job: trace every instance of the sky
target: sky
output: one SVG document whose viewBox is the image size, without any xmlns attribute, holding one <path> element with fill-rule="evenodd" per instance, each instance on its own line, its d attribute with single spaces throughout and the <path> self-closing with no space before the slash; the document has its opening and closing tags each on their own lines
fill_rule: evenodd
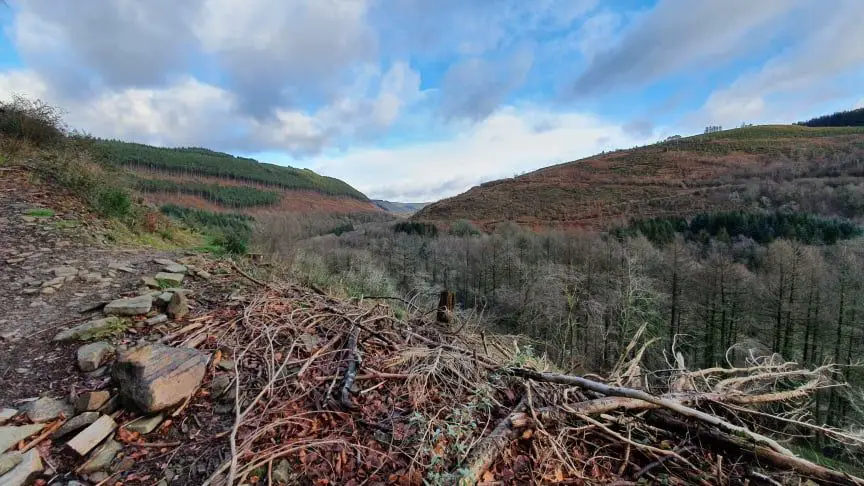
<svg viewBox="0 0 864 486">
<path fill-rule="evenodd" d="M 0 99 L 20 94 L 62 107 L 69 126 L 97 136 L 165 146 L 202 146 L 277 164 L 307 168 L 342 179 L 373 198 L 411 202 L 430 201 L 456 195 L 477 184 L 598 153 L 654 142 L 671 135 L 700 133 L 707 125 L 737 126 L 743 123 L 790 123 L 826 113 L 864 106 L 864 0 L 39 0 L 0 1 Z"/>
</svg>

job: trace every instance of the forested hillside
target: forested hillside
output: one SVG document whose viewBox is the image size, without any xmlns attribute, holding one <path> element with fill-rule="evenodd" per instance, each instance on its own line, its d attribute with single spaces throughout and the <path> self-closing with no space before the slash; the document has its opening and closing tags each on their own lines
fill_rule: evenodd
<svg viewBox="0 0 864 486">
<path fill-rule="evenodd" d="M 133 168 L 139 168 L 162 171 L 170 173 L 210 176 L 238 181 L 246 181 L 291 190 L 308 190 L 332 196 L 345 196 L 367 202 L 366 196 L 341 180 L 319 175 L 310 170 L 262 163 L 252 159 L 239 157 L 198 147 L 182 148 L 165 148 L 112 140 L 98 140 L 95 145 L 100 154 L 108 161 Z"/>
<path fill-rule="evenodd" d="M 663 217 L 690 217 L 699 213 L 721 210 L 771 211 L 781 209 L 833 216 L 856 217 L 864 212 L 864 190 L 860 178 L 864 173 L 864 127 L 820 128 L 790 125 L 786 126 L 755 126 L 671 140 L 644 147 L 607 153 L 539 170 L 519 177 L 486 183 L 465 193 L 427 206 L 413 217 L 419 220 L 446 221 L 471 220 L 487 230 L 507 220 L 532 227 L 572 228 L 576 227 L 611 228 L 630 220 Z"/>
<path fill-rule="evenodd" d="M 798 124 L 810 127 L 844 127 L 855 126 L 859 127 L 864 126 L 864 107 L 859 109 L 839 112 L 829 115 L 820 116 Z"/>
</svg>

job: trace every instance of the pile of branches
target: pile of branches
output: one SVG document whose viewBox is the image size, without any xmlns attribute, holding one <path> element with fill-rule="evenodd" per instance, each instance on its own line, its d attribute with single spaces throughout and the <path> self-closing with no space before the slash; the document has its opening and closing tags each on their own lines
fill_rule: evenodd
<svg viewBox="0 0 864 486">
<path fill-rule="evenodd" d="M 233 360 L 233 381 L 227 392 L 234 407 L 234 422 L 230 432 L 230 457 L 213 474 L 206 484 L 548 484 L 634 484 L 645 481 L 672 484 L 799 484 L 808 478 L 824 484 L 864 484 L 860 478 L 807 461 L 791 451 L 793 437 L 816 435 L 843 446 L 862 449 L 864 439 L 809 422 L 806 411 L 813 392 L 832 385 L 832 366 L 810 370 L 766 357 L 743 368 L 719 368 L 690 371 L 680 361 L 660 379 L 641 371 L 639 362 L 646 346 L 636 350 L 636 340 L 608 378 L 556 374 L 513 339 L 470 332 L 462 325 L 457 332 L 421 318 L 400 318 L 383 301 L 345 302 L 300 286 L 265 287 L 239 307 L 218 309 L 168 337 L 168 341 L 202 349 Z"/>
</svg>

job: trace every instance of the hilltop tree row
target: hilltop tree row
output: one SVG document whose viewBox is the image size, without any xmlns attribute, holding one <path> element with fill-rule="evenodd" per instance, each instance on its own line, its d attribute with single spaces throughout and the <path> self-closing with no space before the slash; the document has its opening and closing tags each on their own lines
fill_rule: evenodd
<svg viewBox="0 0 864 486">
<path fill-rule="evenodd" d="M 257 189 L 253 187 L 239 186 L 229 186 L 213 184 L 178 182 L 168 180 L 133 178 L 132 187 L 143 192 L 163 192 L 194 195 L 231 208 L 237 208 L 274 205 L 279 203 L 281 196 L 278 192 Z"/>
</svg>

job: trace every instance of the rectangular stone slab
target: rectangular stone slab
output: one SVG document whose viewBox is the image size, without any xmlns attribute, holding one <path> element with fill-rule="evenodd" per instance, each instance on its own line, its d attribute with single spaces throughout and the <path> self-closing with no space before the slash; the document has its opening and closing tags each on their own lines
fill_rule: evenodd
<svg viewBox="0 0 864 486">
<path fill-rule="evenodd" d="M 98 445 L 117 428 L 116 422 L 109 415 L 102 415 L 97 421 L 90 425 L 67 443 L 67 446 L 73 450 L 81 456 L 84 456 Z"/>
</svg>

